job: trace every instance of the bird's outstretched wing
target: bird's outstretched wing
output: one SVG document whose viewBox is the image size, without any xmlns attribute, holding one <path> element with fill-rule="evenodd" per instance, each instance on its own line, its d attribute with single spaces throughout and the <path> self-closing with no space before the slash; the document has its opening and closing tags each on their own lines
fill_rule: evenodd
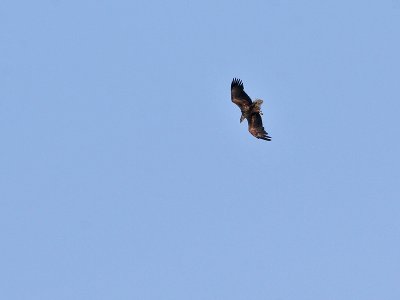
<svg viewBox="0 0 400 300">
<path fill-rule="evenodd" d="M 244 92 L 244 87 L 242 81 L 239 79 L 235 78 L 232 80 L 231 87 L 231 98 L 232 102 L 239 106 L 242 112 L 247 111 L 252 103 L 252 101 L 250 97 Z"/>
<path fill-rule="evenodd" d="M 262 139 L 267 141 L 271 141 L 271 138 L 268 134 L 264 129 L 262 122 L 262 119 L 259 113 L 253 113 L 252 115 L 247 118 L 248 122 L 248 129 L 250 133 L 254 136 L 259 139 Z"/>
</svg>

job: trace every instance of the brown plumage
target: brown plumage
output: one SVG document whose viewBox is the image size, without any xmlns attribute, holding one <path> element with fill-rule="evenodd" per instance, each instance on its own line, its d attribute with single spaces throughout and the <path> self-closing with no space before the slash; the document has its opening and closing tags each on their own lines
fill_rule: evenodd
<svg viewBox="0 0 400 300">
<path fill-rule="evenodd" d="M 261 116 L 262 114 L 261 109 L 261 105 L 264 101 L 260 99 L 257 99 L 253 102 L 250 97 L 245 93 L 242 81 L 239 79 L 233 78 L 231 85 L 231 98 L 232 102 L 236 104 L 240 109 L 242 114 L 240 120 L 241 123 L 244 119 L 248 119 L 248 129 L 250 133 L 258 139 L 262 139 L 267 141 L 271 141 L 271 137 L 268 134 L 264 129 Z"/>
</svg>

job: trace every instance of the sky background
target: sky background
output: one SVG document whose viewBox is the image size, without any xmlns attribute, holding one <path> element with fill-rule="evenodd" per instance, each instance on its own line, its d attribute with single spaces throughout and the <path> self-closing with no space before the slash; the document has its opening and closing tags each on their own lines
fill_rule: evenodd
<svg viewBox="0 0 400 300">
<path fill-rule="evenodd" d="M 329 0 L 210 1 L 132 1 L 124 0 L 20 1 L 2 0 L 0 6 L 0 298 L 9 300 L 132 299 L 144 300 L 267 299 L 275 300 L 400 299 L 400 57 L 400 0 L 359 1 Z M 233 77 L 242 78 L 248 95 L 264 99 L 264 125 L 273 142 L 258 140 L 249 134 L 245 123 L 239 124 L 240 110 L 230 101 L 230 83 Z"/>
</svg>

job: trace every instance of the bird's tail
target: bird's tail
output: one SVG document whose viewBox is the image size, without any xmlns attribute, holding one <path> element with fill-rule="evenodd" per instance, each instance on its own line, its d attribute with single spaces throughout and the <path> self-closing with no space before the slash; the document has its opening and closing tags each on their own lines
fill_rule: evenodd
<svg viewBox="0 0 400 300">
<path fill-rule="evenodd" d="M 256 99 L 254 102 L 254 106 L 259 107 L 260 108 L 263 102 L 264 101 L 260 99 Z"/>
</svg>

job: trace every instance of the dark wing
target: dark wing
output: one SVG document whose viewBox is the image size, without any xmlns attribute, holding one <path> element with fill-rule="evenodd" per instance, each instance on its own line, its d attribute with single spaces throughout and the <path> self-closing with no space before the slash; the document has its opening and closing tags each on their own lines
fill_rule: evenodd
<svg viewBox="0 0 400 300">
<path fill-rule="evenodd" d="M 262 122 L 262 119 L 259 113 L 252 113 L 250 117 L 246 118 L 248 119 L 248 129 L 250 133 L 254 136 L 259 139 L 262 139 L 267 141 L 271 141 L 271 137 L 268 134 L 264 129 Z"/>
<path fill-rule="evenodd" d="M 234 78 L 232 81 L 231 86 L 231 98 L 232 102 L 239 106 L 242 112 L 247 111 L 252 103 L 252 101 L 250 97 L 244 92 L 243 82 L 239 79 Z"/>
</svg>

